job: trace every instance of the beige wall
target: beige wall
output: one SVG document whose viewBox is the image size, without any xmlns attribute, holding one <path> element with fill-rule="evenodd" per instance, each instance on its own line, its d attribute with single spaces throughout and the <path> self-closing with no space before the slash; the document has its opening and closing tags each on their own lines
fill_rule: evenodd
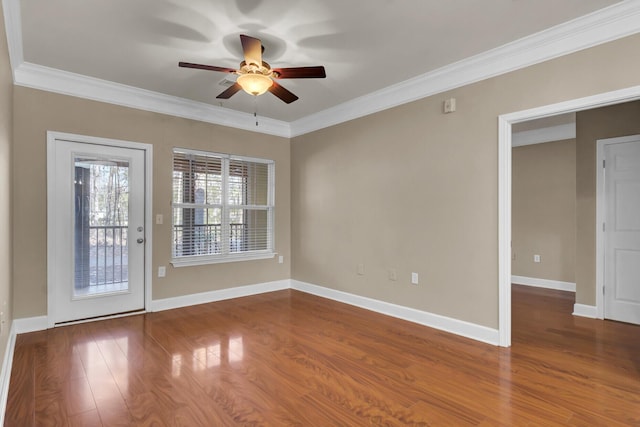
<svg viewBox="0 0 640 427">
<path fill-rule="evenodd" d="M 4 313 L 2 328 L 0 335 L 0 355 L 4 355 L 8 339 L 8 334 L 13 317 L 12 290 L 12 254 L 11 250 L 12 238 L 11 213 L 11 180 L 12 112 L 13 86 L 8 52 L 2 7 L 0 4 L 0 311 Z"/>
<path fill-rule="evenodd" d="M 614 42 L 295 138 L 292 142 L 279 138 L 19 87 L 14 89 L 14 164 L 27 165 L 13 170 L 13 231 L 21 237 L 12 241 L 15 318 L 46 315 L 46 130 L 51 130 L 154 144 L 154 212 L 170 217 L 171 149 L 177 146 L 276 159 L 276 250 L 286 258 L 283 266 L 275 260 L 256 261 L 174 269 L 169 266 L 166 279 L 153 278 L 153 299 L 157 299 L 292 277 L 296 279 L 496 328 L 498 323 L 497 194 L 497 115 L 640 84 L 640 57 L 633 53 L 640 42 L 640 34 Z M 154 225 L 153 267 L 170 264 L 170 224 Z M 441 115 L 442 101 L 452 96 L 458 99 L 458 113 Z M 411 271 L 420 273 L 420 286 L 409 284 Z M 388 280 L 388 269 L 397 269 L 398 281 Z M 355 274 L 360 263 L 365 265 L 365 275 Z"/>
<path fill-rule="evenodd" d="M 596 140 L 601 139 L 640 134 L 640 101 L 634 102 L 580 112 L 576 116 L 576 135 L 577 139 L 576 152 L 577 159 L 576 168 L 577 237 L 576 272 L 576 303 L 595 306 L 596 302 L 595 284 L 596 274 L 595 267 L 596 239 Z"/>
<path fill-rule="evenodd" d="M 575 283 L 576 223 L 576 148 L 575 139 L 517 147 L 512 150 L 512 275 Z M 534 263 L 534 254 L 540 254 L 541 263 Z"/>
<path fill-rule="evenodd" d="M 288 139 L 270 136 L 61 95 L 16 86 L 14 94 L 14 127 L 15 145 L 13 155 L 14 164 L 22 165 L 13 172 L 15 198 L 13 207 L 15 238 L 13 245 L 14 254 L 15 314 L 17 318 L 47 315 L 46 245 L 46 134 L 47 130 L 153 144 L 153 214 L 164 214 L 164 225 L 153 225 L 153 299 L 159 299 L 290 278 L 290 143 Z M 276 251 L 285 258 L 285 264 L 280 264 L 274 259 L 177 268 L 170 267 L 171 229 L 172 148 L 176 146 L 271 159 L 275 160 L 276 178 L 275 241 Z M 167 265 L 167 278 L 157 278 L 155 274 L 159 265 Z"/>
<path fill-rule="evenodd" d="M 632 86 L 640 85 L 640 55 L 632 54 L 640 43 L 640 34 L 457 89 L 366 117 L 295 138 L 292 144 L 292 250 L 294 256 L 292 275 L 295 279 L 411 307 L 494 328 L 498 326 L 498 171 L 497 119 L 498 115 Z M 457 98 L 458 112 L 446 115 L 441 113 L 442 101 L 450 97 Z M 414 286 L 408 282 L 412 271 L 420 273 L 420 286 Z M 388 281 L 388 268 L 397 268 L 398 282 Z M 357 263 L 365 264 L 365 276 L 356 275 Z"/>
</svg>

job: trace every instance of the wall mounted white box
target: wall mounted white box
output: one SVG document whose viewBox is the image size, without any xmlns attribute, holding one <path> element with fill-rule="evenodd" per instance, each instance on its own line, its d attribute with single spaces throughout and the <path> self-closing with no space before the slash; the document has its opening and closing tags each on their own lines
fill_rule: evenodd
<svg viewBox="0 0 640 427">
<path fill-rule="evenodd" d="M 452 98 L 445 100 L 443 104 L 443 111 L 445 114 L 450 113 L 452 113 L 456 111 L 456 100 L 455 98 Z"/>
</svg>

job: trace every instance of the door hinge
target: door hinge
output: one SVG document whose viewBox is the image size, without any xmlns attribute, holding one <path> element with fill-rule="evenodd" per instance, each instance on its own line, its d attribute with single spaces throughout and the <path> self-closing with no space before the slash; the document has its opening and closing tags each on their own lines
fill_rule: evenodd
<svg viewBox="0 0 640 427">
<path fill-rule="evenodd" d="M 606 227 L 604 221 L 602 224 L 602 231 L 605 232 Z"/>
<path fill-rule="evenodd" d="M 602 167 L 605 168 L 605 164 L 606 160 L 603 160 Z"/>
</svg>

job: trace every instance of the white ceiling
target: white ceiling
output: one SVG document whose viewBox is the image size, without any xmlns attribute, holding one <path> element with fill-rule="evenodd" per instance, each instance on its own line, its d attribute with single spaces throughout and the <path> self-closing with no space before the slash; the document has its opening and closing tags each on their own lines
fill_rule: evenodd
<svg viewBox="0 0 640 427">
<path fill-rule="evenodd" d="M 194 101 L 215 106 L 251 114 L 256 110 L 260 116 L 273 119 L 276 127 L 352 105 L 372 93 L 382 93 L 394 97 L 394 86 L 411 79 L 424 79 L 451 65 L 474 56 L 491 55 L 491 50 L 536 33 L 543 36 L 553 27 L 618 3 L 639 4 L 637 0 L 393 0 L 340 1 L 336 0 L 238 0 L 232 1 L 184 0 L 3 0 L 9 15 L 7 29 L 13 69 L 29 71 L 32 64 L 103 80 L 177 98 L 183 103 Z M 223 103 L 214 97 L 226 88 L 218 83 L 226 76 L 216 72 L 178 68 L 178 60 L 236 68 L 242 57 L 239 34 L 247 34 L 261 39 L 265 48 L 264 59 L 274 67 L 325 65 L 327 79 L 281 80 L 281 84 L 299 96 L 300 100 L 288 105 L 268 93 L 257 98 L 241 92 Z M 25 86 L 44 87 L 44 83 L 34 84 L 31 77 L 23 77 Z M 37 68 L 40 78 L 53 70 Z M 21 85 L 19 72 L 14 72 L 16 83 Z M 63 74 L 67 80 L 78 76 Z"/>
</svg>

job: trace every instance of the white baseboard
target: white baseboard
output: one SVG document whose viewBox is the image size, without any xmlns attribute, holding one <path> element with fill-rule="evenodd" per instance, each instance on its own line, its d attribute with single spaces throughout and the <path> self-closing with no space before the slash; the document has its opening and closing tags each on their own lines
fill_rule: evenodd
<svg viewBox="0 0 640 427">
<path fill-rule="evenodd" d="M 290 289 L 290 280 L 284 280 L 244 286 L 213 291 L 170 298 L 156 300 L 152 300 L 151 307 L 146 311 L 159 311 L 224 300 L 286 289 Z M 39 316 L 37 317 L 15 319 L 13 323 L 15 330 L 15 334 L 34 332 L 49 329 L 47 316 Z"/>
<path fill-rule="evenodd" d="M 597 318 L 597 310 L 596 306 L 585 305 L 576 303 L 575 305 L 574 303 L 574 310 L 573 315 L 582 317 L 593 318 Z"/>
<path fill-rule="evenodd" d="M 38 316 L 36 317 L 14 319 L 13 324 L 15 328 L 15 334 L 34 332 L 48 329 L 48 320 L 47 316 Z"/>
<path fill-rule="evenodd" d="M 2 365 L 2 369 L 0 373 L 0 425 L 4 425 L 4 420 L 8 396 L 11 372 L 16 339 L 15 322 L 12 322 L 6 347 Z"/>
<path fill-rule="evenodd" d="M 153 300 L 149 311 L 160 311 L 207 303 L 254 295 L 281 290 L 290 289 L 290 279 L 277 281 L 218 290 L 157 300 Z"/>
<path fill-rule="evenodd" d="M 219 301 L 287 289 L 293 289 L 341 302 L 376 312 L 416 323 L 494 345 L 499 345 L 499 330 L 415 309 L 315 285 L 294 280 L 285 279 L 277 281 L 218 290 L 163 299 L 153 300 L 148 311 L 160 311 Z M 39 316 L 30 318 L 15 319 L 12 327 L 14 335 L 48 329 L 47 316 Z"/>
<path fill-rule="evenodd" d="M 380 313 L 444 331 L 494 345 L 499 345 L 499 330 L 435 314 L 411 308 L 356 295 L 307 283 L 295 280 L 291 280 L 291 288 L 297 290 Z"/>
<path fill-rule="evenodd" d="M 566 282 L 554 280 L 535 278 L 520 276 L 512 275 L 511 280 L 512 284 L 523 285 L 535 287 L 565 291 L 576 292 L 576 284 L 571 282 Z"/>
</svg>

